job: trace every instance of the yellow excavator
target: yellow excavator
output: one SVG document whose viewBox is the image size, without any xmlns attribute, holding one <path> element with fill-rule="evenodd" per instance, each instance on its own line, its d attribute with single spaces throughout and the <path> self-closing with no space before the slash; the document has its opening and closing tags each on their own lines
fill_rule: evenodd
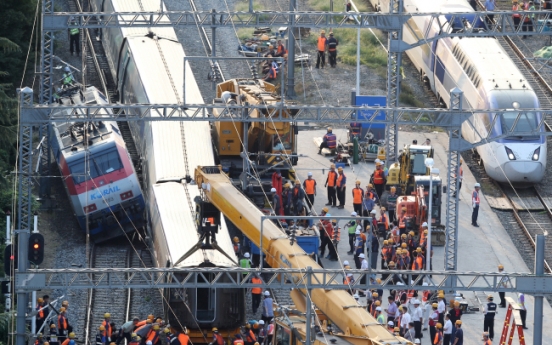
<svg viewBox="0 0 552 345">
<path fill-rule="evenodd" d="M 321 268 L 296 242 L 290 245 L 289 237 L 275 224 L 269 221 L 264 222 L 262 235 L 260 230 L 263 213 L 240 191 L 236 189 L 227 175 L 220 166 L 198 167 L 195 171 L 195 180 L 198 186 L 202 190 L 203 200 L 195 201 L 214 206 L 231 222 L 239 228 L 246 237 L 263 250 L 269 266 L 275 268 L 294 268 L 305 269 L 309 266 L 316 270 Z M 340 290 L 311 289 L 310 294 L 311 300 L 325 318 L 343 332 L 343 336 L 329 337 L 343 339 L 344 343 L 360 345 L 412 344 L 404 339 L 393 335 L 388 332 L 384 325 L 379 324 L 364 308 L 356 308 L 357 302 L 346 290 Z M 275 333 L 273 345 L 299 345 L 305 341 L 304 334 L 305 324 L 302 328 L 298 326 L 301 322 L 297 321 L 294 326 L 294 322 L 279 322 L 282 334 Z M 295 306 L 306 306 L 305 290 L 295 290 L 290 293 Z M 325 338 L 322 332 L 322 337 L 317 336 L 312 338 L 322 344 Z M 289 341 L 276 341 L 279 336 L 284 337 Z M 323 332 L 329 332 L 327 327 L 319 330 Z M 322 281 L 322 276 L 312 278 Z"/>
<path fill-rule="evenodd" d="M 397 193 L 400 195 L 410 195 L 416 192 L 416 185 L 415 176 L 428 176 L 430 172 L 425 163 L 425 158 L 432 158 L 434 154 L 434 150 L 431 146 L 421 145 L 405 145 L 399 157 L 399 162 L 392 164 L 389 168 L 389 172 L 387 178 L 387 189 L 393 186 L 397 187 Z"/>
<path fill-rule="evenodd" d="M 237 121 L 215 121 L 212 132 L 215 150 L 223 170 L 233 179 L 240 178 L 244 187 L 246 175 L 251 174 L 251 169 L 255 170 L 254 174 L 263 179 L 269 179 L 275 171 L 279 171 L 284 178 L 295 180 L 295 175 L 292 166 L 297 164 L 297 127 L 293 122 L 294 113 L 284 107 L 280 114 L 279 109 L 268 109 L 268 106 L 281 106 L 282 100 L 274 85 L 258 79 L 231 79 L 218 84 L 216 90 L 215 105 L 222 106 L 213 110 L 215 118 L 242 115 L 229 112 L 228 105 L 267 105 L 266 109 L 256 109 L 250 112 L 249 117 L 259 119 L 259 122 L 245 123 Z M 275 122 L 269 120 L 274 117 L 279 118 L 281 114 L 282 118 L 289 118 L 290 122 Z M 249 159 L 244 161 L 245 153 Z M 248 166 L 250 160 L 253 166 Z"/>
</svg>

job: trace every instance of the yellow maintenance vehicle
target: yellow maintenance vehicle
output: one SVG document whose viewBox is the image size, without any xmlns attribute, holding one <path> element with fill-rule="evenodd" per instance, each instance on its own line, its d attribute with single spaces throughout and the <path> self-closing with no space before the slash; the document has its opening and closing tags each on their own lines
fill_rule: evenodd
<svg viewBox="0 0 552 345">
<path fill-rule="evenodd" d="M 297 242 L 291 243 L 285 231 L 272 222 L 265 220 L 261 234 L 261 218 L 263 214 L 243 193 L 235 188 L 232 182 L 219 165 L 209 167 L 198 167 L 195 171 L 195 180 L 202 193 L 202 199 L 195 201 L 201 205 L 198 216 L 202 218 L 201 209 L 208 209 L 214 206 L 231 222 L 240 229 L 243 234 L 263 251 L 268 265 L 274 268 L 288 268 L 305 269 L 311 266 L 313 270 L 321 269 L 320 265 L 304 252 Z M 348 336 L 347 343 L 358 345 L 412 344 L 404 339 L 389 333 L 384 325 L 379 324 L 364 308 L 350 307 L 358 305 L 356 300 L 345 290 L 312 289 L 310 293 L 311 301 L 325 318 Z M 294 340 L 290 338 L 293 324 L 281 322 L 282 336 L 287 331 L 289 342 L 283 342 L 273 341 L 274 345 L 299 345 L 306 340 L 299 329 L 293 332 Z M 306 290 L 298 289 L 291 292 L 291 296 L 295 306 L 306 306 Z M 323 277 L 314 275 L 313 279 L 322 281 Z M 315 338 L 321 344 L 324 336 Z M 329 331 L 321 328 L 320 332 Z M 280 336 L 275 332 L 275 338 Z"/>
<path fill-rule="evenodd" d="M 432 158 L 434 154 L 434 150 L 431 146 L 421 145 L 406 145 L 399 155 L 399 161 L 390 165 L 387 178 L 387 190 L 391 187 L 396 186 L 398 195 L 410 195 L 416 192 L 416 187 L 415 176 L 428 176 L 430 172 L 425 163 L 425 158 Z"/>
<path fill-rule="evenodd" d="M 258 118 L 259 122 L 245 123 L 237 121 L 215 121 L 212 130 L 215 151 L 222 168 L 234 180 L 239 179 L 243 191 L 256 187 L 257 180 L 248 177 L 254 175 L 262 180 L 269 180 L 275 171 L 280 172 L 284 178 L 295 180 L 295 175 L 292 166 L 297 164 L 297 127 L 294 123 L 293 117 L 295 113 L 284 107 L 282 111 L 270 107 L 281 106 L 282 100 L 274 85 L 257 79 L 231 79 L 218 84 L 214 104 L 222 107 L 214 109 L 214 117 L 238 117 L 242 114 L 233 114 L 226 105 L 244 105 L 267 106 L 266 109 L 255 109 L 248 114 L 252 118 Z M 290 122 L 272 122 L 270 118 L 289 118 Z M 267 188 L 270 192 L 270 183 Z M 243 159 L 247 155 L 248 159 Z"/>
</svg>

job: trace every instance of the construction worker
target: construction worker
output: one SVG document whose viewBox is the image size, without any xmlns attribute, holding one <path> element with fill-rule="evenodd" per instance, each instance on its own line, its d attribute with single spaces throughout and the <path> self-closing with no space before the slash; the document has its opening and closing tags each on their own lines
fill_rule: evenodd
<svg viewBox="0 0 552 345">
<path fill-rule="evenodd" d="M 57 331 L 55 323 L 51 323 L 50 325 L 48 341 L 50 345 L 59 345 Z"/>
<path fill-rule="evenodd" d="M 273 303 L 273 299 L 272 299 L 269 291 L 265 291 L 264 294 L 265 298 L 263 302 L 263 308 L 262 319 L 266 322 L 264 323 L 269 323 L 274 317 Z"/>
<path fill-rule="evenodd" d="M 317 42 L 317 56 L 316 69 L 321 68 L 319 67 L 324 68 L 325 64 L 325 52 L 327 48 L 327 39 L 325 35 L 325 30 L 321 30 L 320 35 Z"/>
<path fill-rule="evenodd" d="M 43 334 L 38 332 L 37 337 L 35 340 L 34 345 L 42 345 L 44 342 Z"/>
<path fill-rule="evenodd" d="M 231 344 L 236 345 L 243 345 L 245 344 L 243 340 L 241 335 L 239 334 L 235 334 L 234 337 L 233 343 Z"/>
<path fill-rule="evenodd" d="M 391 295 L 389 296 L 388 297 L 388 307 L 385 311 L 387 315 L 387 320 L 390 321 L 394 322 L 395 321 L 395 317 L 398 312 L 398 308 L 395 302 L 394 297 L 395 296 Z"/>
<path fill-rule="evenodd" d="M 382 206 L 381 208 L 380 206 L 380 218 L 378 221 L 378 229 L 383 233 L 384 231 L 387 235 L 387 231 L 389 230 L 389 223 L 388 218 L 386 214 L 386 208 Z"/>
<path fill-rule="evenodd" d="M 183 329 L 178 329 L 178 333 L 177 338 L 180 344 L 181 345 L 189 345 L 190 343 L 190 338 L 188 335 L 188 331 L 186 327 L 184 325 Z"/>
<path fill-rule="evenodd" d="M 345 195 L 346 189 L 346 177 L 341 166 L 338 169 L 338 174 L 336 183 L 337 193 L 337 198 L 339 202 L 338 209 L 343 209 L 345 205 L 346 193 Z"/>
<path fill-rule="evenodd" d="M 369 217 L 372 211 L 375 207 L 375 201 L 372 193 L 368 193 L 366 192 L 365 191 L 364 196 L 362 203 L 362 214 L 358 214 L 364 217 Z M 369 220 L 367 219 L 363 221 L 363 228 L 366 229 L 369 225 Z"/>
<path fill-rule="evenodd" d="M 136 334 L 142 338 L 145 339 L 145 338 L 153 326 L 153 320 L 148 318 L 147 320 L 146 318 L 146 323 L 142 326 L 138 327 L 135 331 Z"/>
<path fill-rule="evenodd" d="M 462 321 L 460 320 L 455 321 L 456 329 L 454 333 L 454 340 L 453 345 L 463 345 L 463 336 Z"/>
<path fill-rule="evenodd" d="M 412 302 L 414 309 L 411 315 L 412 316 L 412 320 L 414 323 L 415 333 L 415 337 L 418 338 L 422 338 L 423 313 L 422 309 L 420 306 L 420 302 L 416 297 Z"/>
<path fill-rule="evenodd" d="M 267 333 L 266 344 L 270 345 L 271 343 L 272 345 L 272 340 L 274 335 L 275 327 L 275 321 L 276 320 L 272 319 L 267 328 Z"/>
<path fill-rule="evenodd" d="M 63 88 L 67 88 L 73 86 L 75 82 L 76 82 L 72 73 L 69 67 L 67 66 L 64 67 L 64 72 L 62 76 L 62 86 Z"/>
<path fill-rule="evenodd" d="M 401 336 L 404 336 L 407 331 L 410 327 L 408 326 L 411 321 L 411 317 L 409 313 L 408 312 L 408 308 L 406 305 L 402 305 L 399 309 L 400 311 L 400 315 L 396 323 L 397 324 L 398 324 L 401 330 L 400 331 Z"/>
<path fill-rule="evenodd" d="M 407 209 L 406 207 L 402 207 L 400 211 L 401 211 L 400 215 L 398 215 L 398 222 L 401 233 L 406 233 L 407 217 Z"/>
<path fill-rule="evenodd" d="M 433 343 L 437 330 L 436 326 L 438 322 L 439 315 L 437 310 L 438 308 L 438 303 L 432 303 L 431 305 L 432 309 L 433 310 L 429 311 L 429 315 L 428 320 L 429 320 L 428 324 L 430 329 L 430 339 Z"/>
<path fill-rule="evenodd" d="M 247 251 L 244 255 L 244 256 L 240 261 L 240 267 L 243 268 L 251 268 L 250 254 Z M 247 272 L 243 272 L 244 277 L 246 274 L 247 276 Z"/>
<path fill-rule="evenodd" d="M 151 345 L 155 345 L 158 344 L 160 339 L 159 340 L 160 325 L 157 323 L 155 323 L 150 330 L 146 336 L 145 340 L 147 345 L 150 341 L 151 343 Z"/>
<path fill-rule="evenodd" d="M 292 200 L 291 185 L 289 182 L 284 184 L 284 188 L 282 192 L 282 206 L 284 211 L 284 215 L 288 216 L 291 215 L 291 210 L 293 202 Z"/>
<path fill-rule="evenodd" d="M 378 199 L 381 199 L 384 189 L 386 182 L 386 178 L 384 173 L 383 166 L 381 162 L 376 162 L 376 168 L 372 175 L 371 176 L 371 180 L 374 185 Z"/>
<path fill-rule="evenodd" d="M 383 244 L 381 251 L 381 259 L 382 257 L 381 264 L 381 269 L 383 269 L 387 268 L 388 263 L 393 260 L 392 259 L 394 254 L 393 248 L 389 246 L 389 241 L 384 239 Z"/>
<path fill-rule="evenodd" d="M 119 333 L 117 338 L 116 345 L 119 345 L 123 339 L 127 339 L 127 344 L 131 342 L 131 336 L 133 332 L 133 331 L 140 320 L 136 317 L 132 320 L 128 321 L 122 325 L 120 329 L 119 328 Z"/>
<path fill-rule="evenodd" d="M 375 317 L 378 323 L 384 325 L 385 323 L 385 317 L 382 313 L 382 309 L 381 306 L 377 306 L 376 309 L 376 315 Z"/>
<path fill-rule="evenodd" d="M 337 178 L 338 174 L 335 170 L 335 164 L 331 164 L 330 169 L 328 173 L 325 185 L 326 188 L 327 186 L 328 202 L 326 206 L 336 207 L 336 190 Z"/>
<path fill-rule="evenodd" d="M 281 199 L 277 192 L 276 188 L 271 188 L 272 198 L 272 208 L 274 212 L 275 215 L 281 215 L 281 212 L 283 212 Z"/>
<path fill-rule="evenodd" d="M 111 314 L 109 313 L 105 313 L 104 316 L 104 320 L 103 320 L 101 325 L 105 327 L 104 335 L 107 337 L 108 342 L 111 342 L 111 338 L 113 330 L 110 324 Z"/>
<path fill-rule="evenodd" d="M 312 178 L 312 172 L 308 172 L 307 177 L 307 179 L 303 181 L 303 188 L 305 192 L 307 199 L 309 203 L 309 207 L 311 210 L 314 206 L 314 202 L 316 194 L 316 182 L 317 181 Z"/>
<path fill-rule="evenodd" d="M 239 238 L 236 236 L 234 237 L 233 238 L 233 248 L 236 256 L 239 258 L 241 253 L 241 246 Z"/>
<path fill-rule="evenodd" d="M 327 133 L 324 135 L 322 143 L 320 145 L 318 154 L 321 154 L 321 150 L 324 148 L 328 148 L 331 151 L 335 149 L 337 145 L 337 138 L 335 134 L 333 134 L 333 130 L 331 126 L 327 128 Z"/>
<path fill-rule="evenodd" d="M 70 332 L 68 335 L 68 338 L 64 340 L 65 341 L 61 344 L 63 345 L 67 345 L 71 342 L 70 341 L 75 339 L 76 338 L 76 334 L 74 332 Z"/>
<path fill-rule="evenodd" d="M 508 288 L 510 284 L 510 281 L 507 275 L 500 278 L 499 287 L 501 287 Z M 500 302 L 499 306 L 502 308 L 506 308 L 505 292 L 499 292 Z M 504 267 L 501 263 L 498 266 L 499 273 L 501 273 L 504 271 Z"/>
<path fill-rule="evenodd" d="M 37 304 L 35 310 L 37 311 L 36 318 L 36 330 L 41 330 L 43 324 L 45 320 L 46 314 L 45 316 L 45 311 L 42 309 L 44 305 L 44 299 L 42 298 L 38 298 L 37 300 Z"/>
<path fill-rule="evenodd" d="M 441 292 L 438 293 L 438 308 L 439 318 L 439 322 L 443 325 L 445 324 L 444 320 L 444 316 L 446 312 L 446 305 L 444 301 L 444 292 L 439 291 Z"/>
<path fill-rule="evenodd" d="M 351 215 L 352 218 L 346 225 L 348 232 L 348 237 L 350 250 L 346 254 L 351 255 L 354 253 L 355 247 L 356 230 L 359 225 L 357 222 L 356 218 L 357 216 L 357 212 L 352 212 Z"/>
<path fill-rule="evenodd" d="M 443 345 L 443 333 L 442 328 L 443 328 L 442 324 L 438 322 L 435 327 L 436 328 L 436 332 L 435 335 L 432 340 L 434 342 L 431 344 L 436 345 Z"/>
<path fill-rule="evenodd" d="M 519 13 L 515 13 L 512 15 L 515 29 L 517 32 L 519 29 L 519 28 L 521 20 L 521 14 Z M 519 6 L 518 1 L 519 0 L 513 0 L 512 11 L 522 11 L 522 6 Z"/>
<path fill-rule="evenodd" d="M 490 333 L 485 332 L 484 331 L 482 335 L 483 337 L 483 345 L 492 345 L 492 339 L 490 339 L 489 334 Z"/>
<path fill-rule="evenodd" d="M 397 200 L 398 196 L 396 193 L 396 187 L 392 186 L 394 187 L 391 187 L 389 193 L 387 197 L 387 207 L 389 219 L 391 222 L 395 221 L 396 215 L 395 213 Z"/>
<path fill-rule="evenodd" d="M 320 253 L 320 257 L 323 258 L 324 256 L 325 250 L 327 246 L 330 254 L 332 252 L 331 247 L 333 246 L 332 242 L 333 236 L 333 226 L 329 220 L 322 220 L 319 224 L 318 222 L 319 227 L 319 231 L 321 240 Z"/>
<path fill-rule="evenodd" d="M 335 68 L 337 63 L 337 47 L 339 43 L 337 39 L 334 37 L 334 33 L 330 31 L 329 35 L 329 39 L 327 41 L 328 54 L 329 58 L 329 63 L 332 68 Z"/>
<path fill-rule="evenodd" d="M 294 210 L 294 215 L 297 216 L 301 215 L 304 205 L 303 203 L 305 198 L 305 192 L 301 186 L 301 182 L 297 179 L 295 182 L 295 186 L 292 191 L 292 198 Z"/>
<path fill-rule="evenodd" d="M 443 327 L 443 345 L 449 345 L 451 344 L 451 340 L 453 328 L 453 325 L 450 319 L 450 315 L 447 313 L 445 316 L 445 323 Z"/>
<path fill-rule="evenodd" d="M 523 292 L 520 292 L 518 295 L 518 304 L 521 309 L 519 310 L 523 329 L 528 329 L 526 326 L 526 320 L 527 310 L 525 304 L 525 296 Z"/>
<path fill-rule="evenodd" d="M 394 332 L 394 322 L 392 321 L 388 321 L 387 324 L 387 329 L 392 335 Z"/>
<path fill-rule="evenodd" d="M 76 55 L 80 57 L 80 32 L 79 28 L 75 27 L 70 27 L 68 30 L 68 36 L 70 43 L 70 50 L 71 56 L 73 56 L 73 52 L 76 51 Z M 74 17 L 70 17 L 70 26 L 75 26 L 77 25 Z"/>
<path fill-rule="evenodd" d="M 216 345 L 225 345 L 225 342 L 223 337 L 219 333 L 218 329 L 215 326 L 212 330 L 213 334 L 213 341 L 209 344 Z"/>
<path fill-rule="evenodd" d="M 355 183 L 355 187 L 352 190 L 353 203 L 353 207 L 354 211 L 358 214 L 362 214 L 362 205 L 364 193 L 363 189 L 360 187 L 361 183 L 358 179 Z"/>
<path fill-rule="evenodd" d="M 494 339 L 494 319 L 497 313 L 498 308 L 497 304 L 493 302 L 493 296 L 488 294 L 487 301 L 487 305 L 486 303 L 483 310 L 484 316 L 484 332 L 488 332 L 489 337 L 491 341 Z"/>
<path fill-rule="evenodd" d="M 252 289 L 251 287 L 252 301 L 252 308 L 253 314 L 256 314 L 258 308 L 261 302 L 262 288 L 260 287 L 253 287 Z M 256 284 L 262 284 L 262 281 L 257 273 L 255 273 L 253 277 L 251 279 L 251 283 Z"/>
<path fill-rule="evenodd" d="M 259 344 L 264 344 L 264 342 L 266 338 L 266 334 L 265 321 L 263 320 L 259 320 L 258 325 L 259 323 L 258 333 L 257 331 L 257 336 Z"/>
<path fill-rule="evenodd" d="M 65 307 L 61 307 L 59 311 L 58 320 L 57 319 L 58 340 L 61 344 L 62 343 L 67 339 L 68 330 L 69 328 L 69 324 L 68 320 L 66 316 L 66 309 Z"/>
<path fill-rule="evenodd" d="M 460 305 L 459 301 L 454 301 L 453 304 L 454 304 L 454 308 L 450 310 L 448 314 L 451 322 L 452 322 L 451 343 L 452 344 L 454 344 L 457 322 L 460 321 L 461 323 L 462 309 L 461 310 Z"/>
<path fill-rule="evenodd" d="M 251 326 L 248 322 L 245 326 L 244 332 L 244 336 L 243 337 L 245 345 L 255 345 L 253 344 L 257 341 L 256 336 L 251 328 Z"/>
<path fill-rule="evenodd" d="M 106 345 L 108 342 L 107 336 L 105 334 L 105 328 L 102 324 L 102 326 L 99 326 L 98 331 L 96 335 L 96 345 Z M 61 345 L 67 345 L 68 343 L 69 339 L 67 339 L 67 344 L 65 342 Z"/>
<path fill-rule="evenodd" d="M 128 345 L 139 345 L 139 343 L 140 343 L 138 338 L 139 338 L 136 333 L 131 333 L 130 336 L 130 340 L 128 343 Z M 170 340 L 169 340 L 166 342 L 170 344 Z M 167 335 L 168 340 L 169 339 L 169 335 Z M 168 330 L 170 329 L 166 328 L 167 331 L 170 331 Z M 169 332 L 166 332 L 166 334 L 169 334 Z"/>
<path fill-rule="evenodd" d="M 474 187 L 475 189 L 472 193 L 472 206 L 473 210 L 472 215 L 472 226 L 479 227 L 478 223 L 477 222 L 478 215 L 480 203 L 480 185 L 479 183 L 475 183 Z"/>
</svg>

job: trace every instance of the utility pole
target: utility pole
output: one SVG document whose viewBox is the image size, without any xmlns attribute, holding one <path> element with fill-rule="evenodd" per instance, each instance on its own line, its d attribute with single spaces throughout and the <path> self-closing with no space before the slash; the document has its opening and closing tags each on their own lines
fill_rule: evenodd
<svg viewBox="0 0 552 345">
<path fill-rule="evenodd" d="M 538 345 L 543 344 L 543 333 L 542 335 L 543 327 L 543 295 L 534 295 L 534 326 L 533 341 L 533 345 Z M 544 267 L 545 239 L 545 235 L 541 234 L 536 235 L 536 246 L 534 270 L 534 274 L 538 276 L 544 276 Z"/>
<path fill-rule="evenodd" d="M 294 73 L 295 49 L 295 15 L 290 13 L 290 27 L 288 27 L 288 34 L 289 32 L 288 41 L 288 48 L 287 71 L 287 86 L 286 93 L 288 98 L 292 99 L 296 96 L 294 88 L 295 88 Z M 290 12 L 296 11 L 296 0 L 290 0 Z M 299 35 L 300 28 L 297 28 L 298 33 Z"/>
</svg>

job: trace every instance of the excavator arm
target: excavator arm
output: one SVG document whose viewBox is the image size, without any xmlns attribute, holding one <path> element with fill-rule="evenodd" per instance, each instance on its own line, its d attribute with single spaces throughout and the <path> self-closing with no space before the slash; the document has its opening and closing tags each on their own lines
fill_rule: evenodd
<svg viewBox="0 0 552 345">
<path fill-rule="evenodd" d="M 263 214 L 249 199 L 233 186 L 230 180 L 222 171 L 219 166 L 213 167 L 198 167 L 195 172 L 195 181 L 209 202 L 216 207 L 255 244 L 260 247 L 262 234 L 263 239 L 261 248 L 266 255 L 267 263 L 272 267 L 284 267 L 304 269 L 310 266 L 314 269 L 322 269 L 319 265 L 307 255 L 297 243 L 291 244 L 286 234 L 270 221 L 265 221 L 261 235 L 261 218 Z M 346 290 L 335 290 L 313 289 L 311 293 L 312 302 L 335 324 L 343 331 L 352 335 L 366 338 L 366 344 L 408 344 L 404 341 L 392 335 L 381 325 L 363 308 L 346 308 L 357 303 Z M 322 281 L 322 277 L 316 278 Z"/>
</svg>

